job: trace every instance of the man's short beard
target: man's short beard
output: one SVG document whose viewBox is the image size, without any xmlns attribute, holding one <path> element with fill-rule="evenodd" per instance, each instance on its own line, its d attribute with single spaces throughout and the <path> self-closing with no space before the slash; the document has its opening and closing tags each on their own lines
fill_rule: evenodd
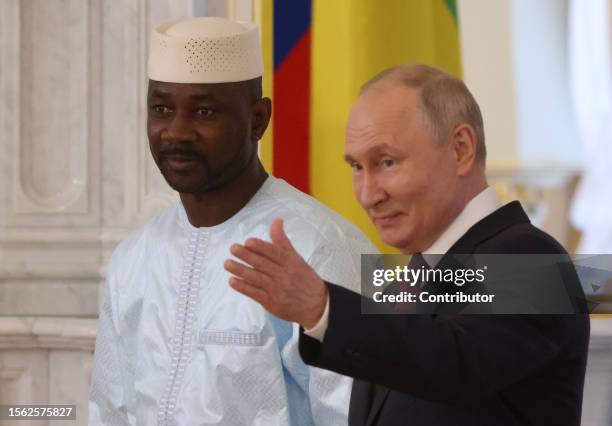
<svg viewBox="0 0 612 426">
<path fill-rule="evenodd" d="M 198 195 L 202 195 L 217 191 L 233 181 L 248 169 L 252 164 L 256 155 L 257 157 L 257 151 L 253 150 L 248 158 L 241 164 L 236 166 L 238 159 L 241 155 L 243 150 L 247 148 L 246 142 L 241 148 L 227 164 L 224 168 L 215 173 L 209 173 L 211 169 L 206 162 L 202 159 L 203 167 L 206 173 L 206 177 L 203 182 L 188 184 L 174 184 L 167 178 L 166 174 L 162 169 L 162 174 L 170 186 L 176 191 L 182 194 Z"/>
</svg>

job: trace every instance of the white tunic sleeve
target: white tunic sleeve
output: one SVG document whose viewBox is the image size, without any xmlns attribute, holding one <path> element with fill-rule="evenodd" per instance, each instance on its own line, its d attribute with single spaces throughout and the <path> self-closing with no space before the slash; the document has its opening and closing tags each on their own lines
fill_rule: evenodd
<svg viewBox="0 0 612 426">
<path fill-rule="evenodd" d="M 352 383 L 352 379 L 327 370 L 306 366 L 300 358 L 298 347 L 299 337 L 299 328 L 298 324 L 293 324 L 292 336 L 282 349 L 281 356 L 284 367 L 308 397 L 310 405 L 310 419 L 300 418 L 300 413 L 292 413 L 292 418 L 297 425 L 313 424 L 319 426 L 326 426 L 331 425 L 346 426 L 348 422 L 348 412 Z"/>
<path fill-rule="evenodd" d="M 323 279 L 346 287 L 354 291 L 359 291 L 360 285 L 360 253 L 376 253 L 377 251 L 367 240 L 359 238 L 354 239 L 351 235 L 345 235 L 335 243 L 328 241 L 318 246 L 307 261 Z M 307 366 L 308 371 L 307 390 L 310 400 L 312 419 L 316 425 L 346 425 L 348 421 L 348 412 L 352 383 L 352 379 L 327 370 Z M 299 327 L 294 323 L 294 335 L 283 351 L 283 362 L 291 372 L 291 366 L 295 365 L 294 371 L 299 371 L 300 360 L 291 360 L 292 356 L 298 355 Z"/>
<path fill-rule="evenodd" d="M 118 348 L 119 344 L 117 324 L 114 314 L 117 310 L 113 306 L 113 299 L 111 294 L 110 277 L 109 279 L 103 306 L 99 316 L 98 327 L 95 349 L 89 405 L 89 425 L 95 425 L 116 426 L 129 425 L 126 408 L 124 402 L 124 395 L 122 374 L 123 368 Z"/>
</svg>

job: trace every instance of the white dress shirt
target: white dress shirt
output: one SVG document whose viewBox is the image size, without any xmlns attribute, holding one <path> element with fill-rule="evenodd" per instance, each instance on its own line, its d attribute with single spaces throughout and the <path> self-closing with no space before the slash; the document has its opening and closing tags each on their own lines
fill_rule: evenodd
<svg viewBox="0 0 612 426">
<path fill-rule="evenodd" d="M 455 219 L 451 223 L 448 227 L 432 245 L 422 253 L 425 259 L 433 268 L 431 256 L 428 260 L 428 255 L 437 255 L 444 254 L 475 224 L 501 207 L 502 203 L 496 193 L 491 187 L 487 187 L 470 201 Z M 328 296 L 324 312 L 318 323 L 311 329 L 305 330 L 305 334 L 322 342 L 328 326 L 329 316 L 329 296 Z M 433 256 L 433 258 L 438 258 L 438 256 Z"/>
</svg>

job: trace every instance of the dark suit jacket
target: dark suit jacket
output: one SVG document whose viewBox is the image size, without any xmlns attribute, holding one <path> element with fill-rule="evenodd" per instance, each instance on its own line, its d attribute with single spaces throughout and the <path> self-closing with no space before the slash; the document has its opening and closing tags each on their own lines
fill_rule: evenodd
<svg viewBox="0 0 612 426">
<path fill-rule="evenodd" d="M 361 296 L 342 287 L 328 283 L 330 301 L 329 322 L 323 343 L 304 335 L 300 334 L 300 352 L 305 362 L 314 366 L 329 369 L 355 378 L 349 413 L 349 425 L 399 425 L 420 426 L 465 425 L 547 425 L 579 425 L 589 336 L 589 315 L 361 315 Z M 499 209 L 476 224 L 450 249 L 449 253 L 515 254 L 532 253 L 565 253 L 564 249 L 550 236 L 531 225 L 519 202 L 513 202 Z"/>
</svg>

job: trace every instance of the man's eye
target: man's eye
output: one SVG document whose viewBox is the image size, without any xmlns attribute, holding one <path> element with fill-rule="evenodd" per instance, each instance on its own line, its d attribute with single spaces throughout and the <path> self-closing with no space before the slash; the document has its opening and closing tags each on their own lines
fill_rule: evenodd
<svg viewBox="0 0 612 426">
<path fill-rule="evenodd" d="M 349 164 L 353 171 L 360 171 L 362 170 L 362 166 L 358 163 L 354 162 L 352 162 Z"/>
<path fill-rule="evenodd" d="M 396 162 L 392 159 L 386 159 L 382 160 L 383 167 L 390 167 L 394 165 L 395 163 Z"/>
<path fill-rule="evenodd" d="M 202 107 L 201 108 L 197 108 L 196 113 L 197 116 L 204 117 L 208 117 L 212 115 L 214 111 L 210 108 Z"/>
<path fill-rule="evenodd" d="M 151 108 L 152 111 L 158 114 L 165 114 L 170 112 L 171 110 L 167 106 L 163 105 L 155 105 L 151 106 Z"/>
</svg>

